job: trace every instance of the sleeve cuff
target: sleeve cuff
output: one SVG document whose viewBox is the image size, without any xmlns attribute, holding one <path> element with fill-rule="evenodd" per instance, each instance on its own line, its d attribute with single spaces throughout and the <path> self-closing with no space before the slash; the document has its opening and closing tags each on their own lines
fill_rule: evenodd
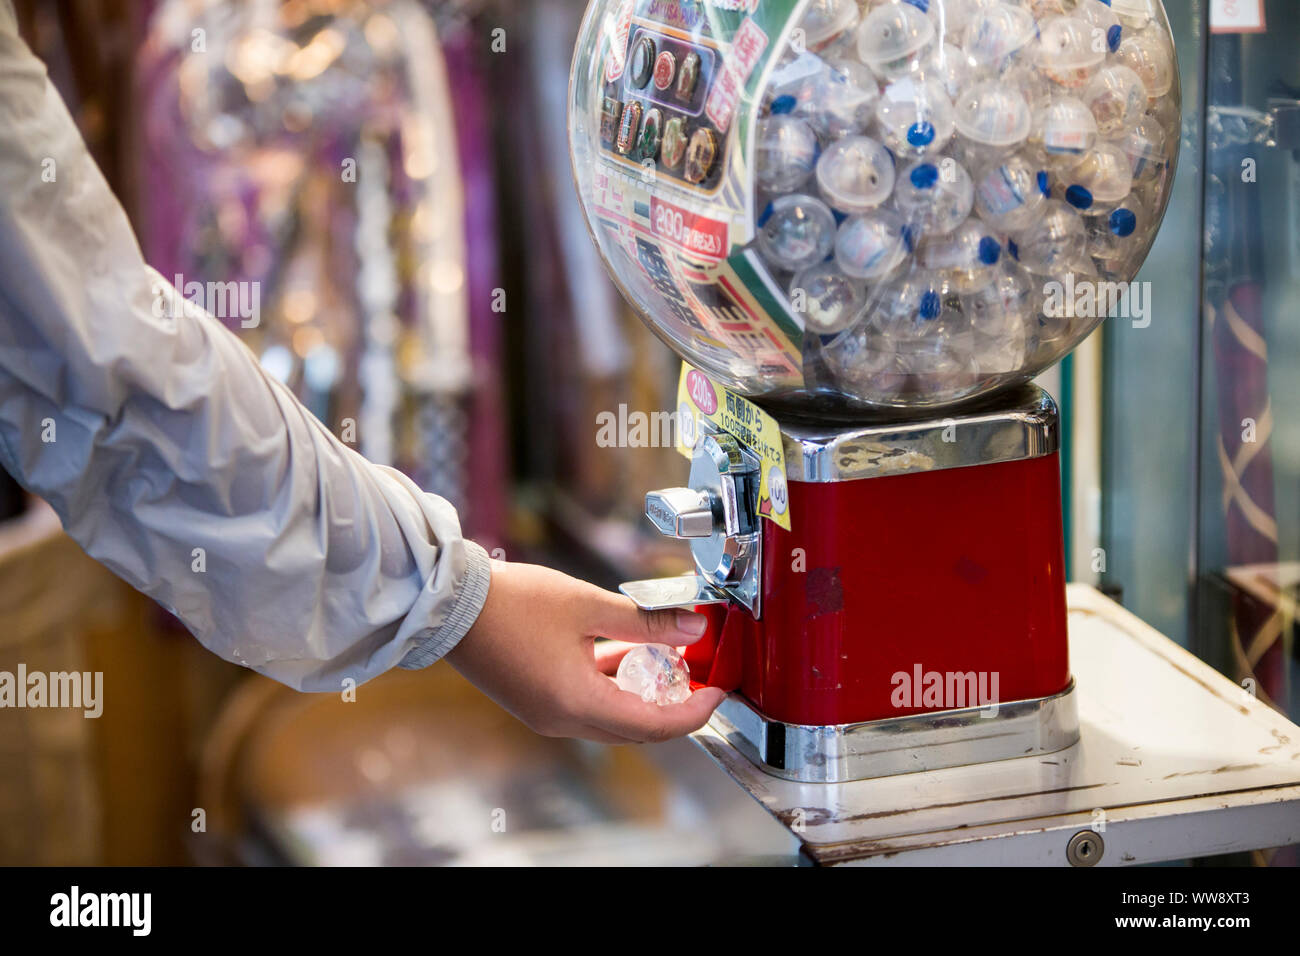
<svg viewBox="0 0 1300 956">
<path fill-rule="evenodd" d="M 438 661 L 456 646 L 476 621 L 488 594 L 491 577 L 491 561 L 486 551 L 474 541 L 464 539 L 466 566 L 452 610 L 443 623 L 416 639 L 415 645 L 399 662 L 398 667 L 411 670 L 424 668 Z"/>
</svg>

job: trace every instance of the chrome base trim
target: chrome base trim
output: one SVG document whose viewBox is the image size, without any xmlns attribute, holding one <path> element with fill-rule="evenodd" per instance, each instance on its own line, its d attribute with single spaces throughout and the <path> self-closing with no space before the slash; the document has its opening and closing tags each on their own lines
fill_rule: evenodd
<svg viewBox="0 0 1300 956">
<path fill-rule="evenodd" d="M 833 783 L 961 766 L 1059 751 L 1071 746 L 1080 739 L 1074 679 L 1062 692 L 1048 697 L 999 704 L 995 715 L 981 716 L 986 709 L 979 707 L 918 714 L 859 723 L 821 726 L 788 724 L 763 717 L 741 694 L 731 693 L 718 707 L 708 725 L 763 771 L 782 779 L 812 783 Z"/>
</svg>

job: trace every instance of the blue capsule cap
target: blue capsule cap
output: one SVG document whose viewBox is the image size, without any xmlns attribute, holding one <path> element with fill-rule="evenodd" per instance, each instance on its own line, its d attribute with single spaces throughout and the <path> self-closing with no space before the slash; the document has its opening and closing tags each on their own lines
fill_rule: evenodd
<svg viewBox="0 0 1300 956">
<path fill-rule="evenodd" d="M 1001 254 L 1001 245 L 997 240 L 989 236 L 985 236 L 980 240 L 979 247 L 979 258 L 981 262 L 987 265 L 993 265 L 997 263 Z"/>
<path fill-rule="evenodd" d="M 911 225 L 903 225 L 901 231 L 901 235 L 908 253 L 912 253 L 915 247 L 916 235 Z"/>
<path fill-rule="evenodd" d="M 912 171 L 909 178 L 913 186 L 919 189 L 925 190 L 933 188 L 939 178 L 939 170 L 934 164 L 927 163 L 916 166 Z"/>
<path fill-rule="evenodd" d="M 908 130 L 906 136 L 907 141 L 912 147 L 922 148 L 930 145 L 936 137 L 935 127 L 927 121 L 922 121 L 912 125 Z"/>
<path fill-rule="evenodd" d="M 778 97 L 772 101 L 770 109 L 771 114 L 776 115 L 788 114 L 793 112 L 797 105 L 797 101 L 793 95 L 786 94 Z"/>
<path fill-rule="evenodd" d="M 1114 211 L 1109 218 L 1109 225 L 1112 232 L 1121 238 L 1125 238 L 1133 234 L 1137 226 L 1137 216 L 1131 209 L 1121 208 Z"/>
<path fill-rule="evenodd" d="M 928 13 L 931 5 L 931 0 L 905 0 L 903 1 L 915 7 L 924 13 Z"/>
<path fill-rule="evenodd" d="M 761 229 L 771 217 L 774 210 L 773 203 L 769 202 L 764 208 L 760 214 L 757 221 L 757 224 Z"/>
<path fill-rule="evenodd" d="M 1069 187 L 1066 191 L 1065 198 L 1071 205 L 1081 210 L 1087 210 L 1093 205 L 1094 199 L 1092 194 L 1085 186 L 1075 184 Z"/>
<path fill-rule="evenodd" d="M 1019 257 L 1018 246 L 1014 240 L 1008 239 L 1007 250 L 1015 260 L 1019 262 Z"/>
<path fill-rule="evenodd" d="M 1050 198 L 1051 190 L 1049 173 L 1045 170 L 1040 170 L 1037 175 L 1037 183 L 1039 190 L 1043 196 Z"/>
<path fill-rule="evenodd" d="M 920 318 L 927 320 L 932 320 L 938 317 L 941 311 L 941 301 L 939 296 L 935 291 L 929 290 L 922 296 L 920 304 Z"/>
<path fill-rule="evenodd" d="M 1120 45 L 1122 37 L 1123 29 L 1121 25 L 1117 24 L 1109 28 L 1107 36 L 1110 51 L 1113 52 L 1117 51 Z"/>
</svg>

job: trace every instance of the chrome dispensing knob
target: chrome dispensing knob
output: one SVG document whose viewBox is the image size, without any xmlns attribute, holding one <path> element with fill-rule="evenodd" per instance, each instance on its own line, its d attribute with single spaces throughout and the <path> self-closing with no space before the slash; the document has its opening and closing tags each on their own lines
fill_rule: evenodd
<svg viewBox="0 0 1300 956">
<path fill-rule="evenodd" d="M 680 487 L 648 492 L 645 497 L 645 513 L 660 533 L 666 536 L 680 539 L 707 538 L 713 534 L 715 523 L 714 497 L 707 491 Z"/>
<path fill-rule="evenodd" d="M 725 432 L 703 433 L 694 449 L 689 486 L 650 491 L 645 498 L 645 513 L 661 535 L 689 540 L 696 571 L 683 577 L 627 582 L 619 588 L 645 610 L 736 601 L 758 616 L 760 612 L 759 585 L 761 525 L 754 511 L 758 484 L 758 457 Z"/>
</svg>

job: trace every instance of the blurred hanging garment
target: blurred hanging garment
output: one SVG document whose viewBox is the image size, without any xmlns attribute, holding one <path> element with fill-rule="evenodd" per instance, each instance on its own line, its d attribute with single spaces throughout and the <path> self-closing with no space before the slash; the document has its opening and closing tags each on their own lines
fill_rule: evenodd
<svg viewBox="0 0 1300 956">
<path fill-rule="evenodd" d="M 259 319 L 222 315 L 276 378 L 284 382 L 341 439 L 372 460 L 399 468 L 461 509 L 469 503 L 473 462 L 468 452 L 473 386 L 466 214 L 452 85 L 436 28 L 426 8 L 414 2 L 342 5 L 324 16 L 290 4 L 199 4 L 168 0 L 154 14 L 138 72 L 144 113 L 145 180 L 155 185 L 144 231 L 148 258 L 188 296 L 186 283 L 255 283 L 262 290 Z"/>
</svg>

